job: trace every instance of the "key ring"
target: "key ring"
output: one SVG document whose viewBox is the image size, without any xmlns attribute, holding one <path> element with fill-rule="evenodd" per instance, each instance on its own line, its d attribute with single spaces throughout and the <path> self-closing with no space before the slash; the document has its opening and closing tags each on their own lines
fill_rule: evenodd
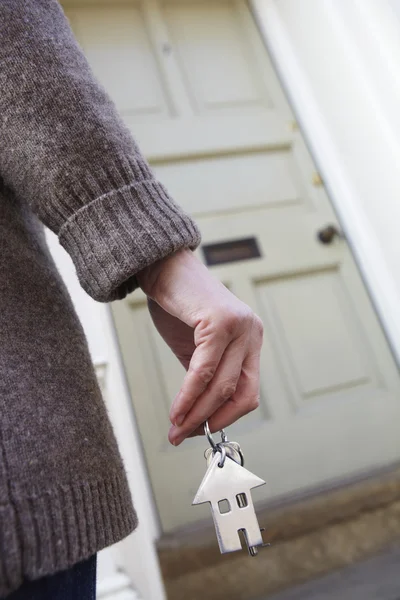
<svg viewBox="0 0 400 600">
<path fill-rule="evenodd" d="M 204 432 L 209 442 L 211 447 L 213 448 L 214 452 L 217 451 L 219 444 L 215 443 L 215 442 L 212 437 L 207 419 L 204 423 Z M 227 435 L 224 429 L 220 429 L 221 437 L 221 441 L 225 444 L 228 440 Z"/>
<path fill-rule="evenodd" d="M 214 454 L 217 452 L 221 452 L 221 459 L 218 465 L 221 469 L 224 465 L 226 457 L 226 450 L 224 445 L 222 445 L 228 441 L 227 435 L 224 429 L 220 430 L 221 438 L 221 443 L 216 443 L 212 437 L 209 426 L 207 419 L 204 423 L 204 431 L 207 438 L 209 442 Z"/>
<path fill-rule="evenodd" d="M 226 447 L 221 444 L 216 444 L 217 450 L 218 451 L 221 453 L 221 458 L 218 464 L 218 467 L 221 468 L 224 466 L 226 458 Z"/>
</svg>

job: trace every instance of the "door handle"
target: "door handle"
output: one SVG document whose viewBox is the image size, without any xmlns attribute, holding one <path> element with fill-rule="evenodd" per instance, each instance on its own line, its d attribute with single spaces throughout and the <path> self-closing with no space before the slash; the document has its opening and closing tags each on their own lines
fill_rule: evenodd
<svg viewBox="0 0 400 600">
<path fill-rule="evenodd" d="M 324 227 L 317 232 L 317 238 L 319 242 L 325 245 L 332 244 L 335 238 L 343 238 L 343 235 L 335 225 L 330 224 Z"/>
</svg>

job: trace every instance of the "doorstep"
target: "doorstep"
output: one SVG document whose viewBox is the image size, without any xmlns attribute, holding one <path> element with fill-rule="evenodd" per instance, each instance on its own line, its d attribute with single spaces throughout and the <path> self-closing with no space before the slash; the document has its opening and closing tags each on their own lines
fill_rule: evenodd
<svg viewBox="0 0 400 600">
<path fill-rule="evenodd" d="M 316 580 L 295 587 L 272 596 L 267 596 L 268 600 L 394 600 L 400 600 L 400 573 L 399 569 L 400 559 L 400 545 L 396 544 L 375 556 L 354 565 L 348 566 Z M 266 600 L 265 596 L 258 600 Z"/>
<path fill-rule="evenodd" d="M 253 600 L 309 580 L 364 559 L 378 552 L 389 544 L 400 540 L 400 466 L 383 473 L 377 473 L 356 482 L 276 506 L 270 506 L 257 510 L 259 521 L 266 529 L 264 540 L 273 544 L 268 548 L 261 550 L 257 557 L 251 559 L 243 552 L 220 556 L 213 526 L 209 520 L 206 524 L 163 536 L 158 543 L 158 553 L 167 593 L 168 600 Z"/>
</svg>

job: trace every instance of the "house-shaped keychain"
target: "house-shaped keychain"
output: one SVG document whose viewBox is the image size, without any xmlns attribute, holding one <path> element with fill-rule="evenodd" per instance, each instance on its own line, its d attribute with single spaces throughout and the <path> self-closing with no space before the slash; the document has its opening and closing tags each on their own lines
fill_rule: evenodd
<svg viewBox="0 0 400 600">
<path fill-rule="evenodd" d="M 193 501 L 194 505 L 209 502 L 211 505 L 211 509 L 221 553 L 233 552 L 242 549 L 239 532 L 243 533 L 249 552 L 253 556 L 257 554 L 257 546 L 264 546 L 261 532 L 256 515 L 251 495 L 250 489 L 266 484 L 264 481 L 227 456 L 221 461 L 222 454 L 217 451 L 214 455 L 196 495 Z"/>
</svg>

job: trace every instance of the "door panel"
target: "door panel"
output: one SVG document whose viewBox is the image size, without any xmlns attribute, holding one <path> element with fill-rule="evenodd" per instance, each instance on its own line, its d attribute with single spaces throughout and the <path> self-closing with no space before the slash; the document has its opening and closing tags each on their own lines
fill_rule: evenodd
<svg viewBox="0 0 400 600">
<path fill-rule="evenodd" d="M 297 204 L 302 202 L 304 198 L 300 198 L 290 153 L 285 151 L 271 153 L 266 152 L 233 156 L 221 156 L 187 161 L 183 170 L 180 162 L 169 164 L 157 165 L 155 169 L 158 176 L 176 200 L 195 216 L 199 216 L 203 213 L 215 213 L 242 210 L 246 208 L 266 205 L 275 206 L 282 204 Z"/>
<path fill-rule="evenodd" d="M 250 40 L 243 35 L 240 9 L 235 2 L 224 2 L 208 3 L 206 12 L 202 1 L 185 3 L 167 2 L 163 7 L 163 12 L 171 37 L 174 50 L 178 56 L 189 92 L 197 113 L 214 113 L 221 110 L 225 113 L 230 110 L 271 107 L 267 86 L 257 66 Z M 206 31 L 207 44 L 203 43 Z"/>
<path fill-rule="evenodd" d="M 255 237 L 261 257 L 212 266 L 213 273 L 262 317 L 265 327 L 265 342 L 261 362 L 261 408 L 228 429 L 230 437 L 241 442 L 248 467 L 266 480 L 268 485 L 254 492 L 259 502 L 392 463 L 400 458 L 400 441 L 396 427 L 400 417 L 400 389 L 398 372 L 345 240 L 337 237 L 329 246 L 319 243 L 316 233 L 328 223 L 338 225 L 322 185 L 312 185 L 315 168 L 300 133 L 289 126 L 294 120 L 244 0 L 146 0 L 136 2 L 66 3 L 67 12 L 91 63 L 113 97 L 159 177 L 179 203 L 195 216 L 207 244 Z M 143 293 L 137 292 L 112 307 L 149 472 L 163 528 L 166 532 L 209 515 L 207 507 L 190 507 L 205 468 L 205 439 L 190 439 L 177 449 L 167 443 L 169 408 L 185 372 L 151 325 Z"/>
<path fill-rule="evenodd" d="M 268 312 L 274 324 L 276 349 L 286 366 L 298 399 L 302 401 L 338 392 L 343 396 L 347 392 L 369 384 L 376 385 L 377 378 L 372 365 L 368 364 L 368 349 L 365 345 L 366 340 L 357 326 L 358 318 L 340 275 L 336 269 L 293 276 L 258 286 L 258 297 L 261 313 Z"/>
<path fill-rule="evenodd" d="M 96 75 L 110 94 L 123 116 L 141 120 L 147 116 L 153 119 L 156 115 L 167 115 L 168 107 L 156 60 L 145 25 L 145 18 L 139 6 L 119 6 L 116 1 L 115 6 L 87 7 L 71 8 L 67 13 L 75 32 Z"/>
</svg>

